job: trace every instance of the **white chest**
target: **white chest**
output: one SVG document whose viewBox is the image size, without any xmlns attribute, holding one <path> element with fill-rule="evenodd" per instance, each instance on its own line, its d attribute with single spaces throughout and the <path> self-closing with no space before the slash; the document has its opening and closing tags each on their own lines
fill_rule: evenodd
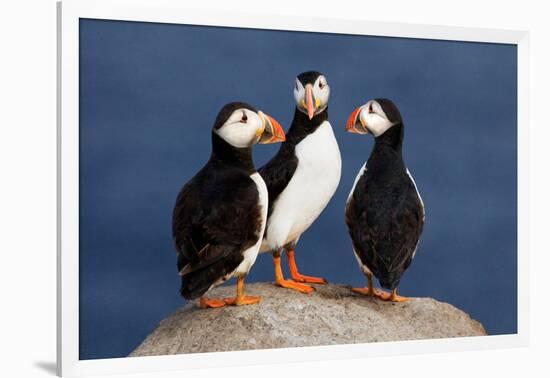
<svg viewBox="0 0 550 378">
<path fill-rule="evenodd" d="M 341 158 L 339 148 L 329 121 L 325 121 L 319 127 L 316 132 L 303 139 L 296 147 L 295 153 L 298 158 L 298 166 L 288 187 L 288 192 L 300 198 L 305 202 L 304 207 L 313 207 L 317 208 L 321 205 L 320 211 L 324 208 L 333 195 L 337 188 L 340 180 L 341 170 Z"/>
<path fill-rule="evenodd" d="M 414 179 L 412 175 L 408 169 L 406 171 L 411 181 L 414 186 L 419 200 L 422 208 L 422 212 L 423 218 L 422 220 L 424 223 L 425 219 L 425 209 L 423 201 L 421 196 L 418 190 L 418 188 Z M 415 250 L 413 254 L 413 259 L 416 253 L 416 247 Z"/>
<path fill-rule="evenodd" d="M 259 195 L 259 203 L 262 209 L 262 232 L 265 227 L 268 209 L 268 191 L 265 183 L 260 174 L 256 172 L 250 176 L 250 177 L 256 184 Z"/>
<path fill-rule="evenodd" d="M 328 182 L 332 180 L 338 182 L 341 169 L 341 160 L 339 148 L 329 121 L 325 121 L 320 125 L 316 131 L 303 139 L 295 148 L 295 153 L 299 161 L 298 166 L 293 178 L 298 177 L 310 176 L 317 181 L 321 181 Z M 328 177 L 318 176 L 324 172 Z"/>
<path fill-rule="evenodd" d="M 324 209 L 334 194 L 339 184 L 341 172 L 341 156 L 330 122 L 324 121 L 316 131 L 305 138 L 296 146 L 295 153 L 298 159 L 298 165 L 290 181 L 275 203 L 269 222 L 268 237 L 271 245 L 280 245 L 295 240 L 311 225 Z"/>
<path fill-rule="evenodd" d="M 266 185 L 264 181 L 258 173 L 253 173 L 250 177 L 256 184 L 259 195 L 259 203 L 261 207 L 261 216 L 262 222 L 258 242 L 253 246 L 244 251 L 244 259 L 233 274 L 240 275 L 246 275 L 254 263 L 257 257 L 267 221 L 268 203 L 268 193 Z"/>
<path fill-rule="evenodd" d="M 357 184 L 362 177 L 366 172 L 367 168 L 366 167 L 366 162 L 361 168 L 356 176 L 351 190 L 349 194 L 346 202 L 350 202 L 349 201 L 353 194 L 355 190 Z"/>
</svg>

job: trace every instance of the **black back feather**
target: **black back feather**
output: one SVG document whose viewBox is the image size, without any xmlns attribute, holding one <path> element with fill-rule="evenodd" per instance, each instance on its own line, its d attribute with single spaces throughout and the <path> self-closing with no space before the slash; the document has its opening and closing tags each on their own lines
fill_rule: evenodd
<svg viewBox="0 0 550 378">
<path fill-rule="evenodd" d="M 424 209 L 415 187 L 408 174 L 401 154 L 403 135 L 403 126 L 401 123 L 393 126 L 376 139 L 375 145 L 366 165 L 366 171 L 357 183 L 347 204 L 345 218 L 355 251 L 361 260 L 380 281 L 381 286 L 390 290 L 397 287 L 403 274 L 410 264 L 422 232 L 424 221 Z"/>
<path fill-rule="evenodd" d="M 253 168 L 250 150 L 234 148 L 213 133 L 213 151 L 209 161 L 181 190 L 177 197 L 172 218 L 172 235 L 178 257 L 177 266 L 181 276 L 181 294 L 188 299 L 199 298 L 213 285 L 235 270 L 243 260 L 243 252 L 254 245 L 261 236 L 261 209 L 259 205 L 259 195 L 256 184 L 250 177 Z"/>
</svg>

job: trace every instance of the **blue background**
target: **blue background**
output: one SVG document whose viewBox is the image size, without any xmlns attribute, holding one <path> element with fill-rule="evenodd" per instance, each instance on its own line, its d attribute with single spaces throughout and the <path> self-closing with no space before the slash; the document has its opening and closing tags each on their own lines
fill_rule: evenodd
<svg viewBox="0 0 550 378">
<path fill-rule="evenodd" d="M 207 161 L 210 153 L 210 129 L 218 111 L 227 101 L 244 100 L 272 115 L 288 130 L 294 110 L 292 90 L 295 75 L 310 68 L 325 73 L 332 90 L 328 113 L 342 154 L 343 168 L 340 187 L 325 211 L 301 239 L 297 251 L 298 263 L 304 273 L 325 276 L 330 282 L 363 285 L 366 280 L 357 267 L 343 219 L 344 204 L 356 174 L 369 155 L 373 142 L 370 137 L 344 133 L 345 119 L 354 108 L 375 97 L 389 97 L 401 109 L 406 129 L 404 156 L 422 194 L 427 211 L 425 230 L 415 260 L 401 282 L 400 293 L 409 296 L 427 296 L 452 303 L 483 323 L 490 335 L 517 332 L 517 275 L 516 105 L 517 47 L 506 45 L 340 35 L 93 20 L 80 20 L 80 359 L 123 357 L 133 350 L 162 319 L 181 305 L 175 253 L 171 239 L 171 211 L 180 187 Z M 246 281 L 273 281 L 273 273 L 269 253 L 260 256 Z M 279 148 L 278 144 L 255 148 L 255 165 L 264 164 Z"/>
</svg>

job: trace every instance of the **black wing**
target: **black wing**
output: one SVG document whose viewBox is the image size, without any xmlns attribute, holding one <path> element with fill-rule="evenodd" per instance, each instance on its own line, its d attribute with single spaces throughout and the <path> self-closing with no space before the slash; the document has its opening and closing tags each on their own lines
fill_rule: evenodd
<svg viewBox="0 0 550 378">
<path fill-rule="evenodd" d="M 287 186 L 290 181 L 291 180 L 298 165 L 298 159 L 295 155 L 293 150 L 282 147 L 278 153 L 267 163 L 258 170 L 265 182 L 268 190 L 269 205 L 268 216 L 271 214 L 273 205 L 279 196 Z"/>
<path fill-rule="evenodd" d="M 395 190 L 387 190 L 387 186 L 381 190 L 373 190 L 368 187 L 368 171 L 359 181 L 346 207 L 346 221 L 355 251 L 361 259 L 379 280 L 382 286 L 388 289 L 392 289 L 398 286 L 400 278 L 411 262 L 423 228 L 424 218 L 423 206 L 414 186 L 407 176 L 403 176 L 399 184 L 389 186 Z"/>
<path fill-rule="evenodd" d="M 182 278 L 181 294 L 189 300 L 201 296 L 215 283 L 234 271 L 243 259 L 242 252 L 256 243 L 261 235 L 261 211 L 258 200 L 259 196 L 256 185 L 252 179 L 245 173 L 235 169 L 218 167 L 215 171 L 208 165 L 183 187 L 177 198 L 173 214 L 172 228 L 174 241 L 178 256 L 178 269 Z"/>
</svg>

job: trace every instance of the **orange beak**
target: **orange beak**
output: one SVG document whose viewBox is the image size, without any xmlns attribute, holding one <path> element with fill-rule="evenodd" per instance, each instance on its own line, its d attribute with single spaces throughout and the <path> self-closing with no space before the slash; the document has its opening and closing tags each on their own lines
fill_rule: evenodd
<svg viewBox="0 0 550 378">
<path fill-rule="evenodd" d="M 305 101 L 307 113 L 310 120 L 313 118 L 314 114 L 315 108 L 313 100 L 313 89 L 311 84 L 307 84 L 305 88 Z"/>
<path fill-rule="evenodd" d="M 368 131 L 361 122 L 360 117 L 359 117 L 362 107 L 363 106 L 360 106 L 353 111 L 348 118 L 345 128 L 347 132 L 359 134 L 364 134 L 368 133 Z"/>
<path fill-rule="evenodd" d="M 275 119 L 264 113 L 260 111 L 258 113 L 262 119 L 264 124 L 264 129 L 261 135 L 258 143 L 265 144 L 273 143 L 282 142 L 286 140 L 285 134 L 281 126 Z"/>
</svg>

